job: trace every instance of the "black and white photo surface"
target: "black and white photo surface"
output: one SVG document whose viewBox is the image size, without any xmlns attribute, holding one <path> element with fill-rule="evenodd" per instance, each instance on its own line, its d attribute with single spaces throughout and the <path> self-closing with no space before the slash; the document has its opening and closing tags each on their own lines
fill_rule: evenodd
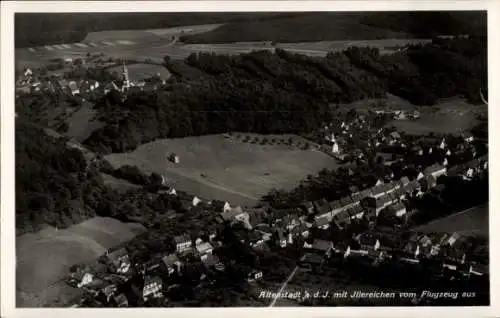
<svg viewBox="0 0 500 318">
<path fill-rule="evenodd" d="M 15 62 L 15 273 L 16 307 L 120 307 L 457 306 L 486 306 L 490 305 L 487 11 L 221 12 L 156 12 L 16 13 L 14 18 Z"/>
</svg>

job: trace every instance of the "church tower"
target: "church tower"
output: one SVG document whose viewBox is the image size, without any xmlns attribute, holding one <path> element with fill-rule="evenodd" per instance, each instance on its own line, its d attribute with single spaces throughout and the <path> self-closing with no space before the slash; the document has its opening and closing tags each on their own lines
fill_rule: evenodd
<svg viewBox="0 0 500 318">
<path fill-rule="evenodd" d="M 124 61 L 123 59 L 122 61 L 123 65 L 122 78 L 123 82 L 122 86 L 122 90 L 123 92 L 128 91 L 128 90 L 130 87 L 130 83 L 129 79 L 128 70 Z"/>
</svg>

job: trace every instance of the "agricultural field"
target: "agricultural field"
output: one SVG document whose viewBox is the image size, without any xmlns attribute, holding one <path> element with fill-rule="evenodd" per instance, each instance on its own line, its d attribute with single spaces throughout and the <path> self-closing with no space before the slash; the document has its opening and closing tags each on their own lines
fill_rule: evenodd
<svg viewBox="0 0 500 318">
<path fill-rule="evenodd" d="M 65 229 L 58 230 L 52 227 L 48 227 L 36 233 L 29 233 L 16 238 L 16 287 L 18 299 L 18 306 L 28 307 L 41 306 L 58 302 L 59 295 L 66 295 L 68 287 L 64 284 L 63 280 L 69 269 L 74 264 L 90 262 L 105 253 L 107 249 L 132 239 L 137 235 L 145 231 L 141 225 L 129 223 L 123 223 L 117 220 L 109 218 L 96 217 Z"/>
<path fill-rule="evenodd" d="M 129 74 L 130 80 L 137 81 L 143 80 L 159 74 L 161 79 L 167 79 L 171 76 L 170 72 L 164 67 L 165 66 L 140 63 L 133 64 L 128 64 L 127 67 Z M 121 74 L 123 66 L 115 66 L 117 67 L 108 68 L 107 71 L 111 73 L 115 72 Z"/>
<path fill-rule="evenodd" d="M 431 107 L 420 107 L 416 109 L 420 111 L 421 117 L 417 120 L 412 121 L 406 120 L 395 120 L 388 123 L 389 126 L 394 126 L 399 130 L 404 131 L 409 134 L 427 134 L 431 132 L 447 134 L 456 134 L 470 129 L 480 122 L 476 117 L 480 114 L 487 114 L 487 106 L 481 105 L 479 106 L 470 104 L 463 100 L 452 100 L 443 102 Z"/>
<path fill-rule="evenodd" d="M 409 43 L 420 43 L 430 41 L 426 39 L 396 39 L 357 41 L 350 40 L 295 43 L 278 43 L 272 47 L 271 41 L 216 44 L 186 44 L 179 41 L 179 37 L 183 35 L 196 34 L 213 31 L 218 28 L 219 24 L 212 25 L 197 25 L 162 29 L 140 30 L 122 30 L 90 32 L 82 43 L 71 43 L 39 47 L 16 49 L 16 60 L 18 68 L 27 67 L 40 67 L 49 60 L 55 58 L 80 58 L 85 57 L 87 53 L 104 53 L 107 57 L 140 60 L 149 59 L 160 64 L 166 54 L 175 60 L 184 59 L 192 53 L 201 52 L 213 52 L 225 54 L 236 54 L 265 49 L 273 50 L 277 47 L 295 52 L 313 56 L 324 56 L 330 51 L 342 50 L 353 45 L 379 47 L 382 53 L 388 53 L 394 51 L 395 47 L 405 45 Z"/>
<path fill-rule="evenodd" d="M 488 204 L 483 206 L 476 207 L 457 213 L 456 213 L 440 219 L 432 221 L 424 225 L 419 226 L 413 229 L 414 231 L 428 233 L 440 233 L 438 232 L 448 233 L 457 232 L 464 235 L 488 237 L 489 229 L 489 208 Z"/>
<path fill-rule="evenodd" d="M 337 164 L 334 158 L 315 150 L 305 150 L 283 144 L 263 145 L 255 141 L 255 136 L 259 139 L 258 135 L 252 135 L 249 141 L 245 142 L 236 138 L 226 138 L 221 135 L 158 140 L 141 146 L 131 153 L 112 154 L 105 157 L 115 168 L 125 165 L 135 165 L 145 172 L 155 172 L 164 174 L 170 184 L 176 188 L 198 196 L 202 198 L 226 200 L 238 205 L 253 205 L 272 188 L 280 188 L 289 189 L 295 186 L 309 174 L 315 174 L 323 168 L 336 168 Z M 180 157 L 180 163 L 176 164 L 170 162 L 166 159 L 172 152 Z M 266 138 L 272 139 L 273 135 Z M 282 138 L 288 139 L 288 135 Z"/>
</svg>

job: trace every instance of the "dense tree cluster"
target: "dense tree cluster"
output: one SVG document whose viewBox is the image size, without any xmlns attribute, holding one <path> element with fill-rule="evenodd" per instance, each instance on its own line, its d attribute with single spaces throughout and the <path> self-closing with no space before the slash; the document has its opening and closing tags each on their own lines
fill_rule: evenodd
<svg viewBox="0 0 500 318">
<path fill-rule="evenodd" d="M 102 181 L 95 171 L 87 171 L 86 161 L 79 150 L 67 148 L 65 141 L 47 136 L 43 130 L 32 125 L 21 121 L 16 123 L 16 229 L 21 233 L 37 230 L 44 223 L 62 228 L 81 221 L 94 215 L 94 209 L 97 205 L 101 194 L 103 190 Z"/>
<path fill-rule="evenodd" d="M 438 99 L 458 96 L 466 98 L 470 101 L 476 103 L 480 102 L 480 89 L 484 87 L 485 92 L 487 84 L 486 45 L 482 38 L 473 38 L 471 39 L 434 40 L 432 44 L 409 46 L 403 51 L 389 55 L 380 55 L 377 49 L 352 47 L 346 52 L 353 64 L 371 72 L 387 82 L 389 91 L 394 94 L 402 97 L 417 105 L 431 105 L 436 103 Z"/>
<path fill-rule="evenodd" d="M 373 12 L 367 13 L 349 12 L 326 12 L 302 13 L 290 16 L 279 16 L 274 19 L 258 19 L 230 22 L 210 32 L 184 36 L 180 39 L 188 43 L 223 43 L 256 41 L 299 42 L 347 40 L 366 40 L 386 38 L 427 38 L 439 35 L 450 35 L 463 34 L 486 35 L 486 12 L 457 12 L 419 11 L 410 13 L 402 12 Z"/>
</svg>

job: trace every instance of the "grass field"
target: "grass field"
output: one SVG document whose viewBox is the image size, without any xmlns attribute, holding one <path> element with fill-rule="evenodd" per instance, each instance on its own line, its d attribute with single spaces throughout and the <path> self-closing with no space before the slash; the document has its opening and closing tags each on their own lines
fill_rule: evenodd
<svg viewBox="0 0 500 318">
<path fill-rule="evenodd" d="M 413 108 L 419 110 L 421 114 L 420 118 L 414 121 L 398 120 L 391 121 L 388 125 L 397 127 L 396 128 L 409 134 L 427 134 L 431 132 L 438 133 L 447 133 L 456 134 L 470 129 L 478 123 L 477 114 L 482 113 L 487 113 L 487 107 L 472 105 L 463 100 L 451 100 L 443 102 L 431 107 L 425 107 Z"/>
<path fill-rule="evenodd" d="M 246 205 L 253 205 L 272 188 L 281 188 L 290 189 L 309 174 L 315 174 L 323 168 L 334 168 L 338 165 L 334 159 L 320 152 L 311 150 L 307 151 L 296 149 L 283 145 L 263 145 L 247 143 L 232 139 L 225 138 L 221 135 L 193 137 L 177 139 L 165 139 L 142 145 L 131 153 L 112 154 L 105 157 L 115 168 L 124 165 L 136 165 L 142 170 L 148 172 L 156 172 L 164 174 L 172 185 L 176 188 L 204 198 L 226 200 L 230 201 L 235 204 Z M 166 159 L 172 151 L 180 157 L 180 163 L 175 165 Z"/>
<path fill-rule="evenodd" d="M 101 172 L 102 179 L 103 177 L 104 184 L 120 192 L 126 192 L 127 190 L 141 188 L 141 186 L 133 184 L 125 180 L 116 178 L 108 174 L 102 173 Z"/>
<path fill-rule="evenodd" d="M 59 230 L 49 227 L 36 233 L 25 234 L 16 239 L 16 287 L 19 306 L 27 307 L 36 306 L 57 302 L 57 298 L 65 292 L 66 287 L 61 281 L 65 276 L 72 265 L 91 261 L 99 257 L 109 248 L 131 239 L 145 230 L 142 226 L 135 224 L 126 224 L 114 219 L 108 218 L 95 217 L 66 229 Z"/>
<path fill-rule="evenodd" d="M 477 236 L 483 236 L 488 237 L 489 229 L 489 204 L 473 208 L 436 220 L 432 221 L 427 224 L 414 228 L 413 230 L 418 232 L 433 233 L 440 232 L 447 233 L 458 232 L 464 235 Z"/>
<path fill-rule="evenodd" d="M 161 79 L 167 79 L 171 76 L 170 72 L 164 67 L 165 66 L 140 63 L 132 64 L 127 65 L 130 80 L 140 81 L 155 75 L 159 74 Z M 107 69 L 108 72 L 116 72 L 120 75 L 124 66 L 117 66 Z"/>
<path fill-rule="evenodd" d="M 95 120 L 96 112 L 88 102 L 85 102 L 80 109 L 75 112 L 65 120 L 68 123 L 69 127 L 68 131 L 63 135 L 65 135 L 81 143 L 90 136 L 93 131 L 102 127 L 104 123 L 102 123 L 97 120 Z"/>
</svg>

